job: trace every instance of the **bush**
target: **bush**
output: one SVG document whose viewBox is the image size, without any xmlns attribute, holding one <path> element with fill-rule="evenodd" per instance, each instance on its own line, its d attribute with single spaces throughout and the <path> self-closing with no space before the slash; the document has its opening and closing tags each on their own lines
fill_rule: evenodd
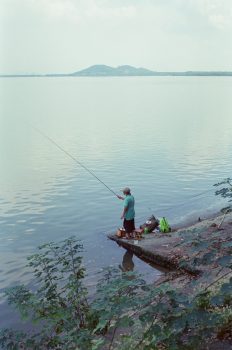
<svg viewBox="0 0 232 350">
<path fill-rule="evenodd" d="M 29 266 L 33 269 L 38 289 L 33 292 L 25 286 L 17 286 L 6 291 L 9 303 L 17 309 L 23 319 L 31 321 L 37 329 L 33 334 L 7 330 L 2 330 L 0 336 L 0 345 L 5 349 L 13 350 L 22 349 L 31 350 L 56 349 L 83 350 L 90 349 L 94 350 L 101 349 L 173 349 L 184 350 L 200 349 L 214 334 L 227 334 L 231 321 L 231 303 L 232 279 L 217 283 L 217 287 L 212 293 L 211 288 L 206 288 L 195 295 L 187 295 L 182 291 L 173 289 L 168 283 L 158 286 L 148 285 L 140 276 L 130 272 L 124 273 L 116 269 L 106 269 L 99 280 L 94 300 L 88 301 L 88 292 L 84 284 L 85 271 L 81 259 L 82 244 L 73 237 L 57 244 L 51 243 L 39 247 L 39 252 L 28 258 Z"/>
</svg>

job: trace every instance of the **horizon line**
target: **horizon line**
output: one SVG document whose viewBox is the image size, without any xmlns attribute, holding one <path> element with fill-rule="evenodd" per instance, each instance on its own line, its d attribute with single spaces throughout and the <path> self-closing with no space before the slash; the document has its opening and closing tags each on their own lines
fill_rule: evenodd
<svg viewBox="0 0 232 350">
<path fill-rule="evenodd" d="M 0 73 L 0 77 L 35 77 L 58 76 L 84 76 L 85 73 L 92 68 L 110 68 L 116 72 L 120 68 L 126 68 L 130 69 L 131 67 L 131 72 L 133 71 L 133 74 L 128 72 L 124 72 L 119 76 L 132 76 L 130 75 L 136 76 L 135 71 L 144 70 L 143 74 L 138 74 L 138 76 L 161 75 L 178 75 L 201 74 L 209 74 L 207 75 L 214 74 L 218 75 L 221 74 L 223 75 L 228 74 L 232 74 L 232 70 L 186 70 L 182 71 L 178 70 L 176 71 L 168 70 L 164 70 L 160 71 L 148 69 L 149 68 L 130 66 L 132 65 L 127 65 L 111 66 L 103 64 L 95 64 L 90 66 L 89 66 L 80 70 L 75 71 L 71 73 L 38 73 L 32 72 L 34 73 Z M 102 72 L 96 72 L 91 71 L 92 76 L 113 76 L 108 72 L 102 75 Z M 83 75 L 77 75 L 82 73 Z M 146 70 L 146 75 L 145 73 Z"/>
</svg>

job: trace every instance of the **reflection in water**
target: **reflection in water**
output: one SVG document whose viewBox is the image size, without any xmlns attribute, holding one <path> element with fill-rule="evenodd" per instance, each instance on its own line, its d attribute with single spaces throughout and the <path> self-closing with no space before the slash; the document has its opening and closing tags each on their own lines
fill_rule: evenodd
<svg viewBox="0 0 232 350">
<path fill-rule="evenodd" d="M 126 251 L 126 252 L 123 257 L 122 264 L 118 266 L 120 267 L 119 268 L 124 272 L 132 271 L 134 270 L 133 253 L 129 251 Z"/>
</svg>

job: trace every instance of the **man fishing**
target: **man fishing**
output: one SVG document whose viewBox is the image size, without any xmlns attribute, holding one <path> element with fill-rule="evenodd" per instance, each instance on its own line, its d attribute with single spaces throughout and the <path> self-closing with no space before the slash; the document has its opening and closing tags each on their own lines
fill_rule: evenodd
<svg viewBox="0 0 232 350">
<path fill-rule="evenodd" d="M 131 191 L 130 188 L 126 187 L 122 190 L 122 191 L 125 197 L 124 197 L 117 195 L 118 198 L 124 201 L 123 207 L 123 211 L 121 217 L 121 219 L 124 219 L 123 223 L 124 229 L 125 229 L 127 238 L 132 238 L 133 236 L 133 234 L 132 234 L 135 229 L 135 224 L 134 220 L 135 216 L 135 212 L 134 208 L 135 202 L 133 195 L 131 195 Z"/>
</svg>

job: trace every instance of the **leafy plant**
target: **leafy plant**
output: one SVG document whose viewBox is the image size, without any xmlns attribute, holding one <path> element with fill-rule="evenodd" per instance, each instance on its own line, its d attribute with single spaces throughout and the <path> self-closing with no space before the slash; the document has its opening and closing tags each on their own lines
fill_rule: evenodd
<svg viewBox="0 0 232 350">
<path fill-rule="evenodd" d="M 232 200 L 232 178 L 227 178 L 222 181 L 213 185 L 216 187 L 222 187 L 214 193 L 217 195 L 219 195 L 223 197 L 224 198 L 228 198 L 229 202 L 231 202 Z"/>
<path fill-rule="evenodd" d="M 39 332 L 34 334 L 30 338 L 28 335 L 17 333 L 14 341 L 13 338 L 13 333 L 3 333 L 1 340 L 7 349 L 13 349 L 18 347 L 15 345 L 20 343 L 22 348 L 29 349 L 60 349 L 75 349 L 79 343 L 84 344 L 87 348 L 91 342 L 91 337 L 89 333 L 88 317 L 90 310 L 86 297 L 88 292 L 83 283 L 85 271 L 82 265 L 82 257 L 78 254 L 82 252 L 82 244 L 74 238 L 70 238 L 58 244 L 49 243 L 39 247 L 39 252 L 28 258 L 29 265 L 33 270 L 39 288 L 34 293 L 25 286 L 18 286 L 7 290 L 6 294 L 8 298 L 8 302 L 17 309 L 24 320 L 31 320 L 31 322 L 38 325 Z M 9 345 L 5 340 L 11 335 Z M 77 345 L 72 345 L 74 338 Z"/>
<path fill-rule="evenodd" d="M 189 294 L 181 288 L 173 288 L 167 282 L 157 286 L 147 284 L 141 277 L 134 273 L 129 272 L 123 273 L 118 269 L 107 269 L 102 273 L 97 286 L 97 290 L 93 300 L 88 300 L 88 293 L 84 283 L 85 270 L 82 264 L 81 252 L 83 248 L 79 241 L 73 237 L 57 244 L 51 243 L 39 247 L 39 252 L 28 259 L 29 265 L 34 271 L 37 289 L 33 291 L 24 286 L 15 287 L 6 291 L 9 303 L 19 311 L 23 319 L 29 320 L 34 323 L 35 329 L 34 333 L 9 330 L 2 330 L 0 336 L 0 344 L 4 349 L 47 350 L 52 349 L 59 350 L 63 349 L 78 350 L 116 349 L 121 350 L 147 349 L 168 350 L 188 350 L 201 349 L 211 337 L 217 335 L 220 339 L 229 334 L 231 322 L 231 300 L 232 280 L 225 276 L 204 287 L 199 291 Z M 218 263 L 228 264 L 222 260 Z"/>
</svg>

